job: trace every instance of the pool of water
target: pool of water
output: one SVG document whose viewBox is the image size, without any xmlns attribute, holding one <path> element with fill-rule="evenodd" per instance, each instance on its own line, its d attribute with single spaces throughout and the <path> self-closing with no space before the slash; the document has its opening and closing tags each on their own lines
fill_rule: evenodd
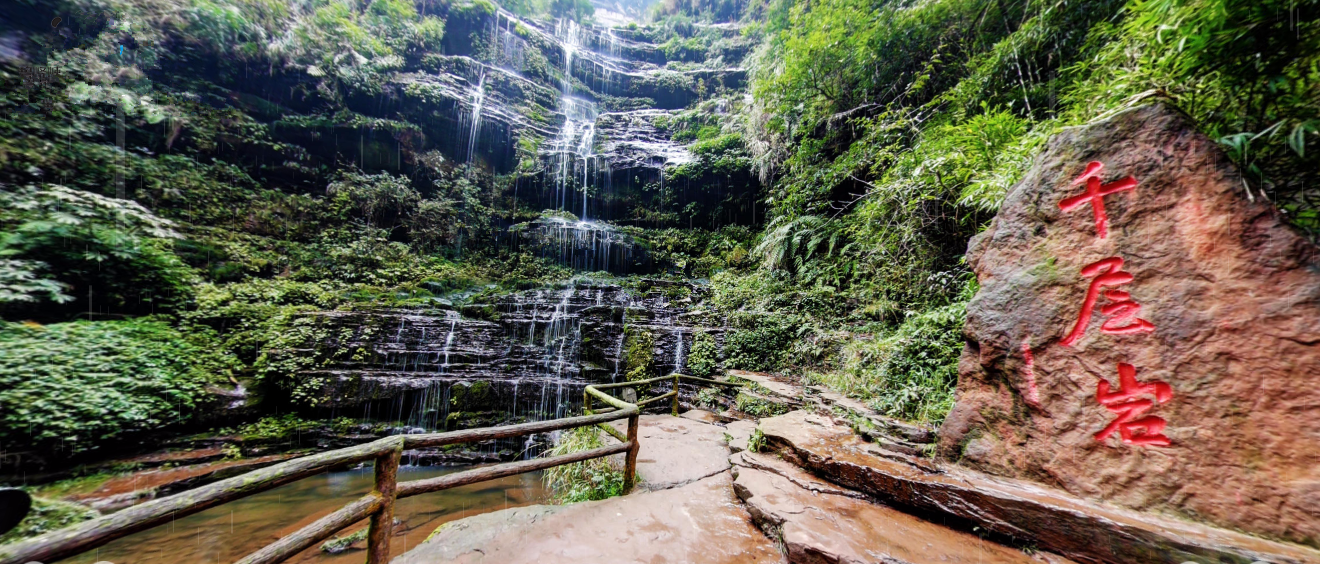
<svg viewBox="0 0 1320 564">
<path fill-rule="evenodd" d="M 374 471 L 369 467 L 319 475 L 201 512 L 113 542 L 94 551 L 61 562 L 88 564 L 105 561 L 115 564 L 230 564 L 362 496 L 372 489 Z M 400 500 L 396 503 L 395 517 L 403 526 L 396 524 L 390 555 L 396 556 L 419 544 L 440 524 L 479 513 L 542 502 L 547 498 L 538 473 L 529 473 Z M 322 553 L 317 545 L 288 561 L 298 563 L 333 564 L 362 564 L 366 552 L 356 549 L 336 555 Z M 402 467 L 399 473 L 400 482 L 422 479 L 460 471 L 466 468 L 440 467 Z M 345 530 L 344 535 L 366 525 L 364 521 Z"/>
</svg>

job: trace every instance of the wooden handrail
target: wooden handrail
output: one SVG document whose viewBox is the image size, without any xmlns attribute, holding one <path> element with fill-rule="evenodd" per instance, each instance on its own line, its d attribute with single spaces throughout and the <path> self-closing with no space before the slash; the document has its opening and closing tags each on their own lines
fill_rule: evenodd
<svg viewBox="0 0 1320 564">
<path fill-rule="evenodd" d="M 152 501 L 21 542 L 0 547 L 0 564 L 49 563 L 98 548 L 112 541 L 206 509 L 287 484 L 343 465 L 375 461 L 375 488 L 369 494 L 240 560 L 238 564 L 277 564 L 365 518 L 369 518 L 367 564 L 388 563 L 394 503 L 398 499 L 625 452 L 624 494 L 629 493 L 635 486 L 640 406 L 672 397 L 672 414 L 677 415 L 679 381 L 686 380 L 734 386 L 738 384 L 674 374 L 639 381 L 587 386 L 584 391 L 584 416 L 498 427 L 426 434 L 391 436 L 357 446 L 306 456 L 257 470 L 192 490 Z M 401 454 L 404 450 L 492 440 L 596 425 L 620 441 L 620 444 L 554 457 L 499 464 L 423 480 L 398 483 L 397 474 Z M 659 396 L 630 404 L 600 390 L 660 382 L 671 379 L 674 389 Z M 592 413 L 591 405 L 593 397 L 610 406 L 605 413 Z M 606 423 L 627 418 L 627 434 Z"/>
<path fill-rule="evenodd" d="M 281 562 L 327 538 L 339 531 L 379 511 L 385 501 L 378 493 L 372 492 L 290 535 L 283 538 L 240 560 L 237 564 L 272 564 Z"/>
</svg>

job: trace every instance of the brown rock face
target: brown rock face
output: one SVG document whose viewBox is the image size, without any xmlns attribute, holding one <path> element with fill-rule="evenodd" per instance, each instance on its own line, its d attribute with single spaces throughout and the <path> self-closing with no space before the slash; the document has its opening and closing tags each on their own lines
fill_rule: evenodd
<svg viewBox="0 0 1320 564">
<path fill-rule="evenodd" d="M 990 476 L 975 470 L 895 453 L 875 443 L 866 442 L 850 428 L 850 424 L 823 414 L 797 411 L 760 421 L 760 427 L 770 447 L 785 459 L 835 484 L 870 495 L 890 506 L 915 509 L 932 516 L 944 515 L 1023 542 L 1029 542 L 1082 564 L 1196 564 L 1225 563 L 1320 564 L 1320 551 L 1189 521 L 1118 508 L 1026 481 Z M 801 487 L 816 491 L 804 481 L 782 473 Z"/>
<path fill-rule="evenodd" d="M 1285 226 L 1271 205 L 1247 199 L 1241 176 L 1211 140 L 1193 130 L 1182 114 L 1161 105 L 1138 108 L 1099 123 L 1067 130 L 1053 138 L 1030 172 L 1010 191 L 995 222 L 972 242 L 967 256 L 982 286 L 969 308 L 956 406 L 941 430 L 941 454 L 987 472 L 1048 483 L 1080 496 L 1135 509 L 1160 511 L 1320 547 L 1320 264 L 1320 251 Z"/>
<path fill-rule="evenodd" d="M 1021 552 L 863 499 L 860 494 L 838 488 L 811 475 L 795 466 L 770 455 L 741 452 L 730 457 L 738 469 L 733 487 L 735 492 L 748 508 L 754 522 L 782 543 L 790 564 L 836 563 L 841 564 L 897 563 L 910 564 L 1029 564 L 1043 562 L 1062 564 L 1071 562 L 1059 557 L 1036 559 Z"/>
</svg>

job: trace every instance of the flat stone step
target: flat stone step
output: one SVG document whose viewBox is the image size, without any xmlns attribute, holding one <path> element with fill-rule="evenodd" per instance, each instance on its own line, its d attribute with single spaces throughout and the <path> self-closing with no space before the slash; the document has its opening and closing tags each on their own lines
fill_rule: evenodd
<svg viewBox="0 0 1320 564">
<path fill-rule="evenodd" d="M 637 471 L 641 478 L 637 487 L 642 490 L 656 490 L 676 487 L 709 477 L 729 469 L 728 452 L 724 437 L 725 432 L 723 427 L 690 419 L 665 415 L 640 415 L 638 434 L 640 443 Z M 626 434 L 627 421 L 621 420 L 610 424 Z M 623 455 L 617 455 L 618 461 L 622 467 Z"/>
<path fill-rule="evenodd" d="M 841 488 L 812 476 L 793 465 L 769 455 L 743 452 L 730 457 L 735 469 L 734 493 L 746 504 L 754 522 L 771 536 L 781 539 L 788 561 L 793 564 L 895 562 L 910 564 L 1023 564 L 1044 562 L 1066 564 L 1069 560 L 1043 553 L 1032 555 L 865 500 L 861 494 Z"/>
<path fill-rule="evenodd" d="M 782 416 L 762 419 L 758 425 L 770 445 L 788 460 L 835 484 L 864 493 L 885 503 L 934 514 L 968 520 L 992 532 L 1030 543 L 1077 561 L 1091 563 L 1173 564 L 1214 562 L 1296 564 L 1320 562 L 1320 550 L 1262 539 L 1231 531 L 1090 502 L 1067 493 L 1026 482 L 989 476 L 972 470 L 887 451 L 862 440 L 846 424 L 824 415 L 795 411 Z"/>
<path fill-rule="evenodd" d="M 794 405 L 801 405 L 801 399 L 804 391 L 802 387 L 781 377 L 775 376 L 770 374 L 740 370 L 728 370 L 727 376 L 734 377 L 752 382 L 769 394 L 759 394 L 763 396 L 767 395 L 772 396 L 774 400 Z"/>
<path fill-rule="evenodd" d="M 506 564 L 559 564 L 653 562 L 719 564 L 771 564 L 785 561 L 775 545 L 752 524 L 750 516 L 733 494 L 731 474 L 726 471 L 680 487 L 558 507 L 541 505 L 497 511 L 441 525 L 424 543 L 393 560 L 393 564 L 435 564 L 440 562 Z"/>
</svg>

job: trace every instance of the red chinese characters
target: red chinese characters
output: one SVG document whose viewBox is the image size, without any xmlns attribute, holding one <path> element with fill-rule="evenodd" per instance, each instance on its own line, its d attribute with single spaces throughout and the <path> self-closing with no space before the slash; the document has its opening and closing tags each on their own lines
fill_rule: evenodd
<svg viewBox="0 0 1320 564">
<path fill-rule="evenodd" d="M 1073 185 L 1085 183 L 1086 189 L 1082 194 L 1064 199 L 1059 204 L 1060 209 L 1065 212 L 1069 212 L 1088 203 L 1091 205 L 1096 224 L 1097 234 L 1100 239 L 1105 239 L 1107 235 L 1108 219 L 1104 204 L 1103 197 L 1114 193 L 1133 190 L 1139 183 L 1132 175 L 1113 182 L 1102 184 L 1099 176 L 1104 167 L 1103 163 L 1096 161 L 1091 161 L 1087 166 L 1082 175 L 1074 181 Z"/>
<path fill-rule="evenodd" d="M 1119 257 L 1110 257 L 1091 264 L 1083 268 L 1081 272 L 1084 277 L 1092 279 L 1077 321 L 1070 334 L 1060 342 L 1065 346 L 1071 346 L 1084 335 L 1087 326 L 1093 314 L 1095 306 L 1104 288 L 1111 288 L 1130 283 L 1135 278 L 1132 274 L 1122 270 L 1124 260 Z M 1101 314 L 1110 317 L 1101 326 L 1101 333 L 1118 335 L 1148 333 L 1154 330 L 1154 326 L 1147 320 L 1136 318 L 1141 306 L 1132 300 L 1129 292 L 1111 289 L 1103 291 L 1103 295 L 1110 303 L 1101 308 Z"/>
<path fill-rule="evenodd" d="M 1120 389 L 1112 390 L 1108 380 L 1101 379 L 1097 386 L 1096 400 L 1118 416 L 1108 426 L 1093 436 L 1098 441 L 1104 441 L 1117 430 L 1123 442 L 1136 445 L 1169 446 L 1172 442 L 1162 434 L 1167 422 L 1158 416 L 1141 416 L 1158 403 L 1168 402 L 1172 397 L 1172 387 L 1165 382 L 1137 383 L 1135 366 L 1125 363 L 1118 363 Z M 1153 401 L 1142 396 L 1153 396 Z"/>
<path fill-rule="evenodd" d="M 1136 378 L 1136 369 L 1133 365 L 1119 362 L 1119 388 L 1111 388 L 1110 382 L 1102 378 L 1097 384 L 1096 401 L 1117 416 L 1105 428 L 1093 435 L 1096 440 L 1103 442 L 1116 432 L 1124 443 L 1143 446 L 1171 446 L 1171 440 L 1163 434 L 1167 422 L 1163 418 L 1147 414 L 1154 406 L 1171 401 L 1173 394 L 1172 386 L 1164 382 L 1139 383 Z M 1101 334 L 1128 335 L 1151 333 L 1155 328 L 1153 324 L 1137 316 L 1142 306 L 1133 300 L 1130 293 L 1118 288 L 1134 281 L 1134 275 L 1123 270 L 1124 258 L 1114 256 L 1096 261 L 1081 269 L 1082 277 L 1092 279 L 1072 331 L 1059 343 L 1071 347 L 1084 335 L 1101 296 L 1108 302 L 1100 308 L 1100 314 L 1109 318 L 1100 325 Z M 1105 166 L 1099 162 L 1090 162 L 1083 173 L 1072 185 L 1086 183 L 1085 193 L 1063 199 L 1059 204 L 1061 210 L 1068 212 L 1089 203 L 1095 217 L 1097 236 L 1101 239 L 1107 238 L 1108 220 L 1103 198 L 1114 193 L 1133 190 L 1139 183 L 1131 175 L 1111 183 L 1101 183 L 1100 175 Z M 1036 397 L 1033 356 L 1024 342 L 1024 350 L 1030 397 Z"/>
</svg>

